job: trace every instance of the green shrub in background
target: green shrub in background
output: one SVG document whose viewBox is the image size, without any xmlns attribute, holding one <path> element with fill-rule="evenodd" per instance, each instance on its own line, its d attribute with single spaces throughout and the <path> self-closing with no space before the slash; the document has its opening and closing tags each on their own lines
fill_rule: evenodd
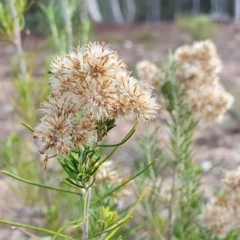
<svg viewBox="0 0 240 240">
<path fill-rule="evenodd" d="M 201 168 L 194 158 L 194 135 L 202 123 L 222 122 L 223 116 L 233 103 L 233 96 L 225 91 L 218 79 L 220 60 L 217 54 L 215 45 L 209 40 L 196 42 L 192 45 L 186 45 L 178 48 L 173 55 L 169 55 L 169 60 L 161 63 L 159 67 L 146 60 L 139 62 L 136 68 L 139 78 L 152 84 L 161 103 L 163 116 L 157 121 L 146 127 L 144 132 L 138 141 L 139 145 L 137 149 L 138 157 L 136 163 L 138 168 L 143 166 L 155 158 L 159 159 L 154 166 L 136 179 L 137 184 L 135 190 L 139 196 L 139 186 L 147 185 L 148 191 L 141 204 L 141 209 L 137 218 L 139 222 L 130 230 L 142 237 L 135 239 L 153 240 L 218 240 L 224 235 L 225 240 L 238 239 L 239 233 L 235 227 L 222 229 L 223 225 L 233 221 L 228 219 L 224 222 L 219 209 L 206 212 L 207 217 L 202 218 L 205 207 L 204 193 L 202 189 L 203 176 L 210 173 Z M 139 225 L 141 225 L 141 231 L 139 231 Z"/>
<path fill-rule="evenodd" d="M 218 28 L 217 24 L 213 22 L 210 18 L 205 15 L 190 15 L 188 14 L 184 15 L 180 14 L 177 14 L 175 18 L 176 24 L 179 29 L 179 30 L 183 31 L 187 33 L 191 36 L 193 41 L 196 40 L 200 40 L 211 39 L 215 37 L 218 33 Z"/>
<path fill-rule="evenodd" d="M 78 44 L 82 45 L 88 42 L 92 33 L 93 27 L 92 22 L 83 16 L 84 8 L 84 2 L 76 0 L 72 1 L 67 1 L 63 0 L 59 1 L 51 0 L 46 4 L 39 2 L 38 5 L 41 10 L 38 15 L 41 29 L 42 29 L 43 33 L 47 35 L 50 42 L 54 49 L 58 53 L 64 53 L 68 52 L 70 47 L 76 46 Z"/>
</svg>

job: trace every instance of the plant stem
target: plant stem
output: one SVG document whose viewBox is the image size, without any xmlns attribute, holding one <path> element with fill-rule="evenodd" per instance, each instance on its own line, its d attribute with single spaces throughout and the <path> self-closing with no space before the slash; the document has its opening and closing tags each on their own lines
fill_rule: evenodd
<svg viewBox="0 0 240 240">
<path fill-rule="evenodd" d="M 44 188 L 58 191 L 62 192 L 69 193 L 77 195 L 81 195 L 80 193 L 65 189 L 54 187 L 38 183 L 33 182 L 19 177 L 6 171 L 0 171 L 2 173 L 13 178 L 25 183 L 36 186 Z"/>
<path fill-rule="evenodd" d="M 176 183 L 178 176 L 177 164 L 175 164 L 173 171 L 172 180 L 171 193 L 171 197 L 169 209 L 168 222 L 168 230 L 166 238 L 167 240 L 171 240 L 172 236 L 173 229 L 174 225 L 174 219 L 173 215 L 175 202 L 176 194 Z"/>
<path fill-rule="evenodd" d="M 41 240 L 40 238 L 29 232 L 27 230 L 15 227 L 12 228 L 15 228 L 26 235 L 30 237 L 32 238 L 30 239 Z"/>
<path fill-rule="evenodd" d="M 85 221 L 83 225 L 83 233 L 82 240 L 86 240 L 88 239 L 89 227 L 89 210 L 90 206 L 91 194 L 91 187 L 87 190 L 86 197 L 85 212 L 86 216 L 85 214 Z"/>
<path fill-rule="evenodd" d="M 66 50 L 67 52 L 72 45 L 73 41 L 72 37 L 73 35 L 72 28 L 71 17 L 71 13 L 68 5 L 67 4 L 66 0 L 60 0 L 60 4 L 62 12 L 62 14 L 64 19 L 66 32 L 67 36 L 66 37 L 66 48 L 67 48 Z"/>
<path fill-rule="evenodd" d="M 18 223 L 9 221 L 1 220 L 0 218 L 0 223 L 12 226 L 25 228 L 34 230 L 45 233 L 46 234 L 54 235 L 57 233 L 54 231 L 48 230 L 46 229 L 33 226 L 25 224 Z M 66 239 L 69 239 L 74 240 L 76 239 L 67 236 L 61 233 L 59 233 L 58 236 L 63 237 Z"/>
<path fill-rule="evenodd" d="M 21 73 L 23 80 L 26 80 L 27 73 L 26 66 L 24 59 L 24 55 L 22 45 L 20 31 L 21 31 L 19 23 L 19 18 L 15 7 L 14 0 L 8 0 L 8 2 L 11 12 L 14 22 L 14 32 L 15 36 L 14 43 L 16 45 L 18 57 L 19 59 L 19 65 Z"/>
<path fill-rule="evenodd" d="M 181 152 L 181 132 L 183 127 L 181 124 L 180 117 L 181 113 L 181 109 L 179 105 L 180 95 L 179 90 L 175 87 L 173 88 L 174 108 L 175 112 L 171 111 L 169 112 L 173 123 L 172 125 L 171 132 L 172 137 L 171 142 L 171 146 L 173 154 L 173 171 L 172 180 L 171 193 L 171 197 L 169 209 L 168 221 L 168 225 L 166 237 L 167 240 L 171 240 L 173 235 L 173 231 L 175 223 L 175 219 L 173 214 L 174 212 L 175 205 L 177 192 L 176 187 L 178 179 L 178 166 L 181 161 L 182 161 Z"/>
</svg>

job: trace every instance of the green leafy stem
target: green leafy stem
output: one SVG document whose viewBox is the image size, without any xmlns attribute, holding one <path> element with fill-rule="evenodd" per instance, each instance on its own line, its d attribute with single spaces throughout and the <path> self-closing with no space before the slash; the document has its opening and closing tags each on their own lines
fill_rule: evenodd
<svg viewBox="0 0 240 240">
<path fill-rule="evenodd" d="M 72 238 L 61 233 L 58 233 L 54 231 L 49 230 L 42 228 L 37 227 L 25 224 L 19 223 L 9 221 L 1 220 L 0 218 L 0 223 L 3 224 L 10 225 L 12 226 L 25 228 L 38 231 L 41 232 L 52 235 L 54 235 L 58 234 L 59 237 L 64 237 L 62 238 L 73 240 L 77 240 L 73 238 Z"/>
<path fill-rule="evenodd" d="M 17 176 L 13 174 L 6 171 L 0 171 L 2 173 L 13 178 L 25 183 L 36 186 L 44 188 L 58 191 L 68 193 L 77 195 L 81 195 L 81 193 L 79 192 L 71 191 L 66 189 L 54 187 L 38 183 L 33 182 Z"/>
</svg>

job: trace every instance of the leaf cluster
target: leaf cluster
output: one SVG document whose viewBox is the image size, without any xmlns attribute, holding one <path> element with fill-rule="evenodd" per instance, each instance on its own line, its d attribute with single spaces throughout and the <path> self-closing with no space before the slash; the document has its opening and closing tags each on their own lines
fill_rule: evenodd
<svg viewBox="0 0 240 240">
<path fill-rule="evenodd" d="M 17 11 L 17 19 L 13 19 L 13 16 L 11 10 L 10 4 L 8 1 L 4 0 L 3 2 L 0 2 L 0 37 L 2 40 L 9 41 L 13 42 L 15 37 L 15 29 L 14 20 L 17 20 L 19 24 L 21 30 L 23 29 L 25 25 L 24 14 L 31 6 L 34 2 L 31 0 L 20 0 L 22 1 L 17 0 L 13 0 L 15 7 Z"/>
<path fill-rule="evenodd" d="M 66 155 L 60 155 L 58 159 L 58 161 L 61 165 L 64 170 L 68 175 L 64 182 L 66 182 L 66 181 L 71 185 L 80 188 L 88 189 L 87 188 L 91 187 L 94 182 L 94 180 L 92 180 L 89 184 L 89 182 L 92 178 L 92 177 L 99 167 L 99 162 L 101 158 L 101 157 L 96 155 L 96 150 L 93 150 L 88 147 L 87 146 L 84 150 L 72 151 L 68 156 Z"/>
</svg>

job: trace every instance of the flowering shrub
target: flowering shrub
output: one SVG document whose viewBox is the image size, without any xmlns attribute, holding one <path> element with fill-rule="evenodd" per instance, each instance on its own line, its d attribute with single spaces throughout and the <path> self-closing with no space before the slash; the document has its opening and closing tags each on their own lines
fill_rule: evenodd
<svg viewBox="0 0 240 240">
<path fill-rule="evenodd" d="M 230 108 L 233 102 L 233 98 L 231 94 L 227 93 L 220 83 L 219 80 L 219 75 L 221 68 L 221 62 L 216 50 L 215 44 L 209 40 L 197 42 L 192 45 L 186 45 L 178 48 L 175 52 L 173 57 L 176 65 L 176 78 L 178 86 L 184 90 L 184 99 L 191 109 L 193 113 L 195 113 L 197 119 L 202 119 L 208 121 L 221 121 L 226 110 Z M 148 82 L 153 84 L 156 88 L 164 84 L 164 75 L 163 70 L 152 63 L 148 61 L 142 61 L 137 64 L 138 75 L 140 79 L 144 79 Z"/>
<path fill-rule="evenodd" d="M 131 76 L 127 71 L 126 65 L 122 61 L 118 60 L 118 55 L 104 44 L 95 43 L 93 44 L 89 43 L 84 47 L 64 56 L 57 57 L 53 62 L 49 71 L 52 90 L 50 99 L 41 105 L 41 109 L 44 115 L 39 126 L 35 128 L 34 136 L 38 141 L 40 148 L 40 153 L 45 153 L 53 149 L 63 154 L 67 154 L 78 147 L 84 150 L 84 146 L 92 146 L 97 144 L 107 132 L 107 123 L 108 119 L 114 120 L 118 118 L 141 118 L 146 121 L 155 117 L 158 107 L 155 99 L 151 97 L 151 87 L 143 82 L 139 82 Z"/>
<path fill-rule="evenodd" d="M 224 115 L 234 101 L 232 95 L 227 93 L 219 81 L 221 63 L 215 45 L 208 40 L 177 48 L 173 55 L 169 57 L 169 62 L 163 64 L 159 67 L 147 60 L 137 63 L 137 70 L 140 80 L 133 77 L 124 62 L 118 58 L 118 54 L 104 43 L 89 43 L 57 57 L 52 61 L 49 71 L 50 94 L 40 106 L 41 117 L 40 122 L 34 129 L 28 126 L 33 132 L 40 154 L 45 155 L 44 161 L 46 170 L 48 160 L 56 157 L 66 177 L 62 181 L 66 188 L 58 187 L 26 180 L 5 171 L 3 173 L 26 183 L 76 196 L 75 201 L 74 215 L 71 220 L 60 226 L 57 231 L 1 220 L 0 223 L 36 230 L 56 238 L 61 237 L 65 239 L 122 239 L 122 236 L 139 239 L 180 239 L 184 240 L 201 239 L 205 240 L 216 239 L 215 236 L 236 239 L 238 228 L 238 172 L 229 172 L 224 180 L 226 187 L 224 194 L 216 197 L 204 208 L 203 194 L 200 188 L 203 171 L 193 160 L 192 148 L 193 142 L 192 138 L 200 121 L 221 122 Z M 166 114 L 165 118 L 157 118 L 152 132 L 148 129 L 140 144 L 138 164 L 141 170 L 127 179 L 121 176 L 110 159 L 119 146 L 123 145 L 134 133 L 139 119 L 145 122 L 156 118 L 160 109 L 156 97 L 161 103 L 161 108 Z M 110 130 L 114 128 L 118 119 L 138 121 L 120 143 L 108 144 L 102 143 Z M 126 207 L 120 200 L 125 196 L 130 197 L 133 191 L 137 191 L 135 204 Z M 132 214 L 140 203 L 141 214 L 132 225 L 125 224 L 133 218 Z M 159 142 L 158 129 L 164 129 L 169 138 L 165 143 Z M 137 184 L 129 186 L 129 182 L 136 178 Z M 107 155 L 102 153 L 105 148 L 111 149 Z M 68 40 L 72 43 L 72 33 L 69 33 Z M 46 13 L 54 8 L 48 8 L 43 8 Z M 63 48 L 58 40 L 58 50 Z M 72 225 L 71 231 L 64 229 Z M 148 191 L 143 190 L 144 185 L 148 187 Z M 131 227 L 137 223 L 136 229 Z M 152 160 L 158 158 L 158 163 Z"/>
<path fill-rule="evenodd" d="M 134 134 L 136 123 L 121 143 L 110 145 L 101 145 L 101 142 L 108 132 L 116 126 L 115 119 L 142 119 L 146 121 L 156 117 L 159 107 L 152 95 L 152 90 L 151 86 L 132 77 L 123 61 L 119 60 L 117 52 L 112 50 L 104 43 L 90 43 L 64 56 L 57 57 L 52 63 L 49 72 L 51 89 L 50 96 L 40 107 L 43 116 L 39 125 L 35 128 L 33 137 L 37 140 L 40 154 L 45 154 L 45 170 L 49 159 L 57 156 L 58 161 L 67 175 L 63 182 L 79 192 L 29 182 L 6 172 L 3 173 L 25 182 L 39 186 L 73 194 L 82 195 L 82 205 L 81 220 L 76 219 L 67 224 L 80 229 L 83 240 L 87 239 L 91 236 L 101 236 L 105 239 L 110 239 L 126 221 L 130 220 L 133 209 L 129 211 L 128 215 L 121 219 L 115 211 L 111 211 L 112 204 L 116 204 L 115 197 L 121 197 L 128 192 L 123 187 L 139 174 L 124 181 L 119 178 L 117 183 L 110 175 L 103 172 L 102 168 L 107 166 L 106 162 L 119 146 L 126 142 Z M 100 149 L 105 147 L 114 148 L 107 156 L 101 155 Z M 112 183 L 105 189 L 101 188 L 101 181 L 105 176 L 105 180 Z M 116 194 L 111 197 L 106 206 L 102 200 L 109 197 L 112 193 Z M 63 229 L 53 233 L 55 239 Z M 96 208 L 92 207 L 97 203 L 102 204 Z M 50 232 L 42 228 L 42 232 Z M 31 228 L 25 224 L 24 227 Z M 92 192 L 92 188 L 97 190 Z M 96 220 L 98 224 L 93 224 Z M 91 200 L 93 195 L 95 199 Z"/>
<path fill-rule="evenodd" d="M 231 106 L 233 102 L 233 98 L 231 94 L 227 93 L 219 81 L 219 75 L 221 67 L 221 62 L 218 56 L 215 45 L 209 40 L 200 42 L 197 42 L 192 45 L 180 46 L 171 57 L 170 55 L 168 64 L 163 63 L 159 67 L 152 63 L 145 60 L 138 63 L 136 68 L 138 73 L 139 78 L 154 84 L 156 93 L 159 97 L 162 107 L 162 112 L 165 112 L 164 117 L 160 123 L 153 124 L 153 130 L 147 127 L 146 131 L 139 143 L 142 150 L 139 155 L 139 159 L 148 161 L 154 158 L 160 159 L 155 167 L 137 179 L 138 185 L 147 184 L 149 192 L 141 204 L 144 211 L 141 215 L 143 222 L 148 221 L 152 224 L 146 224 L 146 233 L 153 239 L 180 239 L 184 240 L 201 239 L 207 240 L 216 238 L 208 229 L 211 229 L 220 236 L 223 232 L 225 235 L 235 228 L 228 228 L 231 223 L 232 213 L 225 208 L 214 203 L 214 208 L 211 203 L 203 217 L 199 217 L 204 210 L 204 196 L 200 187 L 202 179 L 203 171 L 194 160 L 193 149 L 193 136 L 197 128 L 201 122 L 221 122 L 225 113 Z M 167 134 L 169 138 L 164 143 L 160 142 L 158 134 L 163 128 L 163 136 Z M 221 198 L 218 202 L 225 199 Z"/>
</svg>

